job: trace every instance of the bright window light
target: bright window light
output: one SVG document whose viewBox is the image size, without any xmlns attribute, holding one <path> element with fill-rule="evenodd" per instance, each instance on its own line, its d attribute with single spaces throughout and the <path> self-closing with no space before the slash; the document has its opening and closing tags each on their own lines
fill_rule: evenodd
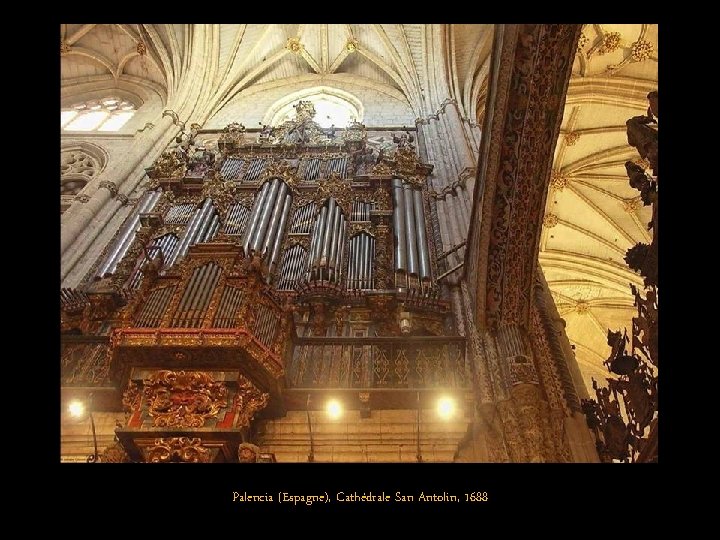
<svg viewBox="0 0 720 540">
<path fill-rule="evenodd" d="M 105 122 L 102 125 L 98 130 L 103 132 L 110 131 L 117 131 L 122 128 L 125 124 L 133 115 L 134 111 L 128 112 L 121 112 L 114 114 Z"/>
<path fill-rule="evenodd" d="M 65 130 L 72 131 L 91 131 L 95 129 L 108 117 L 109 113 L 104 111 L 94 111 L 79 115 L 65 127 Z"/>
<path fill-rule="evenodd" d="M 313 103 L 316 111 L 315 120 L 320 126 L 326 128 L 334 125 L 337 127 L 346 127 L 356 115 L 345 105 L 320 98 Z"/>
<path fill-rule="evenodd" d="M 135 113 L 135 105 L 131 102 L 122 100 L 116 97 L 110 97 L 100 100 L 94 100 L 78 104 L 61 111 L 61 129 L 69 131 L 88 131 L 115 132 L 121 129 Z"/>
<path fill-rule="evenodd" d="M 313 105 L 315 109 L 315 115 L 313 119 L 321 128 L 328 128 L 334 125 L 336 128 L 346 128 L 350 122 L 359 120 L 359 112 L 355 105 L 340 97 L 322 92 L 301 98 L 302 101 L 310 101 Z M 278 110 L 271 121 L 272 125 L 279 125 L 288 120 L 294 119 L 296 114 L 295 106 L 299 100 L 286 104 Z"/>
<path fill-rule="evenodd" d="M 69 111 L 61 111 L 61 128 L 64 126 L 78 114 L 77 111 L 71 110 Z"/>
</svg>

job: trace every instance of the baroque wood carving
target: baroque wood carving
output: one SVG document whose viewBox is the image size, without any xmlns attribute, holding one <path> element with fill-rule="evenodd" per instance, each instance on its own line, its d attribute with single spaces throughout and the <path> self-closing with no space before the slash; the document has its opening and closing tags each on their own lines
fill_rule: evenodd
<svg viewBox="0 0 720 540">
<path fill-rule="evenodd" d="M 480 325 L 494 327 L 501 323 L 526 325 L 529 320 L 532 286 L 537 259 L 540 233 L 554 150 L 560 128 L 566 92 L 581 25 L 566 25 L 523 24 L 519 25 L 505 25 L 503 44 L 496 60 L 501 63 L 497 78 L 494 98 L 495 108 L 488 135 L 483 138 L 483 147 L 488 147 L 488 157 L 480 174 L 485 191 L 481 227 L 471 230 L 470 255 L 479 262 L 478 268 L 467 273 L 475 282 L 478 309 L 477 320 Z"/>
</svg>

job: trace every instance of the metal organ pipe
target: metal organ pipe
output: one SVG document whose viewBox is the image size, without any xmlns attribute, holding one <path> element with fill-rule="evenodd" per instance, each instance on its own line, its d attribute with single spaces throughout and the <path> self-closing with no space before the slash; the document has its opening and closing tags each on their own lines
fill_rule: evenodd
<svg viewBox="0 0 720 540">
<path fill-rule="evenodd" d="M 251 161 L 244 176 L 243 180 L 247 182 L 256 180 L 264 169 L 265 163 L 265 159 L 258 158 Z"/>
<path fill-rule="evenodd" d="M 147 192 L 143 200 L 136 207 L 123 233 L 106 264 L 99 274 L 101 276 L 115 271 L 117 265 L 124 256 L 128 249 L 134 239 L 140 220 L 140 214 L 146 212 L 152 208 L 161 194 L 160 192 Z"/>
<path fill-rule="evenodd" d="M 288 251 L 285 258 L 287 262 L 283 262 L 282 279 L 278 289 L 290 289 L 301 276 L 305 270 L 308 256 L 308 253 L 302 246 L 296 245 Z"/>
<path fill-rule="evenodd" d="M 359 235 L 356 237 L 355 254 L 355 258 L 354 281 L 356 290 L 361 288 L 361 281 L 360 283 L 362 268 L 362 241 L 363 235 Z"/>
<path fill-rule="evenodd" d="M 273 240 L 275 239 L 285 206 L 285 197 L 289 187 L 283 182 L 278 181 L 279 183 L 279 187 L 269 225 L 262 244 L 261 253 L 265 253 L 265 257 L 270 258 L 271 253 L 274 248 Z"/>
<path fill-rule="evenodd" d="M 164 262 L 168 260 L 178 241 L 178 237 L 173 234 L 169 234 L 163 236 L 159 246 L 163 255 L 163 260 Z"/>
<path fill-rule="evenodd" d="M 219 224 L 219 215 L 215 213 L 209 225 L 205 234 L 202 238 L 198 243 L 205 242 L 209 242 L 214 236 L 217 231 Z"/>
<path fill-rule="evenodd" d="M 164 219 L 164 223 L 169 224 L 186 224 L 195 208 L 195 205 L 191 203 L 183 203 L 185 204 L 174 205 L 171 207 Z"/>
<path fill-rule="evenodd" d="M 340 223 L 339 230 L 339 235 L 338 244 L 335 256 L 334 265 L 336 276 L 336 281 L 339 283 L 342 275 L 342 258 L 344 250 L 345 240 L 345 236 L 346 226 L 344 218 Z"/>
<path fill-rule="evenodd" d="M 405 207 L 404 194 L 400 179 L 393 179 L 392 183 L 394 203 L 395 206 L 393 216 L 395 247 L 395 269 L 404 271 L 407 267 L 406 250 L 406 244 Z"/>
<path fill-rule="evenodd" d="M 333 282 L 339 282 L 342 271 L 342 266 L 345 236 L 346 219 L 342 209 L 332 197 L 320 209 L 311 238 L 306 275 L 310 278 L 315 279 L 329 280 Z"/>
<path fill-rule="evenodd" d="M 365 274 L 366 288 L 371 289 L 372 287 L 372 270 L 374 247 L 374 237 L 368 235 L 367 240 L 367 254 L 365 270 Z"/>
<path fill-rule="evenodd" d="M 331 232 L 334 223 L 337 206 L 335 200 L 331 198 L 328 204 L 328 212 L 325 227 L 321 230 L 322 246 L 319 267 L 327 267 L 329 253 Z"/>
<path fill-rule="evenodd" d="M 304 173 L 304 180 L 314 180 L 318 178 L 320 171 L 320 167 L 321 163 L 320 159 L 314 158 L 307 160 L 302 160 L 306 162 Z"/>
<path fill-rule="evenodd" d="M 368 272 L 369 288 L 375 288 L 374 281 L 374 275 L 372 266 L 375 259 L 375 245 L 376 241 L 375 237 L 370 237 L 370 254 L 371 254 L 369 267 L 368 268 Z"/>
<path fill-rule="evenodd" d="M 365 244 L 366 236 L 362 234 L 359 235 L 358 252 L 358 263 L 356 281 L 357 285 L 360 289 L 364 288 L 364 276 L 365 254 Z"/>
<path fill-rule="evenodd" d="M 177 309 L 172 321 L 171 326 L 175 327 L 180 325 L 181 317 L 183 313 L 187 311 L 188 300 L 193 290 L 199 274 L 198 269 L 195 269 L 184 291 Z"/>
<path fill-rule="evenodd" d="M 248 216 L 242 243 L 246 255 L 253 251 L 262 255 L 269 268 L 277 263 L 280 252 L 283 234 L 289 215 L 292 203 L 292 195 L 287 184 L 278 178 L 273 178 L 264 184 L 256 197 L 253 207 Z"/>
<path fill-rule="evenodd" d="M 189 221 L 180 234 L 179 241 L 170 257 L 168 259 L 166 266 L 169 267 L 173 265 L 183 247 L 188 240 L 190 231 L 195 227 L 200 216 L 201 209 L 195 209 Z"/>
<path fill-rule="evenodd" d="M 310 233 L 316 208 L 314 204 L 310 203 L 298 208 L 293 215 L 290 233 L 295 234 L 306 233 L 304 234 Z"/>
<path fill-rule="evenodd" d="M 152 209 L 162 193 L 158 190 L 145 193 L 128 218 L 125 224 L 121 230 L 122 231 L 105 262 L 100 268 L 97 275 L 102 276 L 108 273 L 114 272 L 117 265 L 127 251 L 131 243 L 134 238 L 137 227 L 140 221 L 140 214 L 144 213 Z"/>
<path fill-rule="evenodd" d="M 224 178 L 228 180 L 234 180 L 238 178 L 243 164 L 245 160 L 234 158 L 228 158 L 223 164 L 221 169 L 221 173 Z"/>
<path fill-rule="evenodd" d="M 214 212 L 214 207 L 211 199 L 207 199 L 211 203 L 204 207 L 200 217 L 198 227 L 191 240 L 188 244 L 188 248 L 193 245 L 202 242 L 212 221 Z"/>
<path fill-rule="evenodd" d="M 371 245 L 372 237 L 368 235 L 365 238 L 365 255 L 364 260 L 365 260 L 363 276 L 364 282 L 364 288 L 369 289 L 370 287 L 370 271 L 372 262 L 371 259 Z"/>
<path fill-rule="evenodd" d="M 417 275 L 418 271 L 417 233 L 413 205 L 413 194 L 412 189 L 407 186 L 403 186 L 404 196 L 404 207 L 406 224 L 407 262 L 407 272 L 412 275 Z"/>
<path fill-rule="evenodd" d="M 255 229 L 262 208 L 270 186 L 270 181 L 264 183 L 258 194 L 256 195 L 252 210 L 248 219 L 247 226 L 244 233 L 242 243 L 245 253 L 248 254 L 252 233 Z"/>
<path fill-rule="evenodd" d="M 168 233 L 153 240 L 151 247 L 158 248 L 162 254 L 164 266 L 166 265 L 173 250 L 178 241 L 178 237 L 171 233 Z M 143 275 L 142 267 L 148 259 L 145 255 L 139 269 L 135 273 L 130 283 L 130 288 L 133 289 L 137 288 L 141 283 Z M 154 259 L 157 255 L 151 251 L 151 255 Z"/>
<path fill-rule="evenodd" d="M 235 321 L 235 316 L 241 302 L 243 293 L 241 289 L 227 285 L 224 289 L 218 310 L 213 323 L 213 326 L 221 328 L 228 328 L 232 327 Z"/>
<path fill-rule="evenodd" d="M 327 266 L 335 275 L 335 263 L 339 247 L 340 233 L 343 217 L 342 213 L 339 207 L 336 208 L 335 219 L 332 228 L 331 244 L 328 257 Z"/>
<path fill-rule="evenodd" d="M 425 226 L 425 218 L 422 194 L 420 190 L 413 190 L 414 214 L 417 230 L 417 242 L 419 254 L 419 271 L 421 279 L 430 279 L 430 261 L 428 247 L 427 236 Z"/>
<path fill-rule="evenodd" d="M 223 232 L 232 235 L 240 234 L 244 230 L 250 211 L 247 207 L 238 203 L 230 207 L 229 213 L 223 228 Z"/>
<path fill-rule="evenodd" d="M 270 270 L 272 269 L 278 259 L 282 243 L 283 233 L 290 211 L 292 203 L 292 195 L 286 193 L 285 200 L 281 215 L 279 224 L 275 233 L 269 259 L 267 263 Z"/>
<path fill-rule="evenodd" d="M 205 219 L 212 207 L 212 201 L 210 198 L 206 198 L 203 203 L 203 205 L 188 224 L 183 232 L 183 236 L 173 256 L 172 261 L 168 266 L 171 266 L 177 259 L 185 256 L 190 245 L 194 244 L 194 241 L 198 233 L 198 229 L 202 226 Z"/>
<path fill-rule="evenodd" d="M 347 278 L 348 288 L 354 289 L 357 288 L 355 283 L 356 277 L 356 268 L 358 236 L 354 236 L 351 240 L 350 247 L 349 259 L 348 264 L 348 274 Z"/>
<path fill-rule="evenodd" d="M 200 326 L 208 306 L 211 295 L 218 281 L 221 269 L 220 265 L 216 264 L 211 264 L 209 270 L 201 287 L 200 293 L 195 303 L 190 323 L 192 327 Z"/>
<path fill-rule="evenodd" d="M 199 294 L 211 266 L 206 264 L 196 270 L 198 276 L 193 285 L 180 321 L 180 326 L 187 326 L 190 320 L 192 312 L 195 308 Z"/>
<path fill-rule="evenodd" d="M 285 252 L 281 262 L 280 271 L 277 288 L 282 290 L 283 289 L 287 290 L 289 287 L 294 268 L 296 261 L 297 250 L 298 246 L 294 246 Z"/>
<path fill-rule="evenodd" d="M 267 230 L 276 199 L 280 183 L 279 179 L 276 178 L 271 181 L 272 183 L 257 225 L 254 231 L 251 231 L 250 251 L 258 251 L 262 245 L 262 241 Z"/>
<path fill-rule="evenodd" d="M 354 281 L 356 290 L 362 288 L 361 278 L 362 280 L 362 258 L 364 250 L 363 249 L 363 235 L 361 234 L 356 237 L 357 238 L 356 242 L 355 267 L 355 274 Z"/>
<path fill-rule="evenodd" d="M 327 206 L 323 206 L 320 211 L 313 237 L 312 254 L 310 263 L 312 267 L 316 267 L 319 265 L 321 252 L 322 234 L 324 230 L 324 225 L 326 220 L 327 210 Z"/>
</svg>

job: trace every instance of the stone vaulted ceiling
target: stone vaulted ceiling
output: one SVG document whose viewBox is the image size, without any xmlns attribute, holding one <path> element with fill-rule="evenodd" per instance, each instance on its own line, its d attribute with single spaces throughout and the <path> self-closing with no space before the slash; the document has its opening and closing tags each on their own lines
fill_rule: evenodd
<svg viewBox="0 0 720 540">
<path fill-rule="evenodd" d="M 125 82 L 143 86 L 165 97 L 173 91 L 181 71 L 181 61 L 183 57 L 185 25 L 72 24 L 62 24 L 61 29 L 61 81 L 63 88 L 92 83 L 106 82 L 111 86 L 122 87 Z"/>
<path fill-rule="evenodd" d="M 625 121 L 631 117 L 644 114 L 647 109 L 646 93 L 657 88 L 658 52 L 657 25 L 586 25 L 583 30 L 573 68 L 559 141 L 557 145 L 540 246 L 540 262 L 561 316 L 566 320 L 566 329 L 588 387 L 592 377 L 601 381 L 608 374 L 602 363 L 609 351 L 606 341 L 607 329 L 631 328 L 631 319 L 635 312 L 629 284 L 641 285 L 641 279 L 627 268 L 624 258 L 626 250 L 638 242 L 650 243 L 651 237 L 646 227 L 651 218 L 651 210 L 639 201 L 639 193 L 629 186 L 624 164 L 628 160 L 639 160 L 638 152 L 627 144 Z"/>
<path fill-rule="evenodd" d="M 194 55 L 202 51 L 206 75 L 202 83 L 207 85 L 206 102 L 200 109 L 209 118 L 241 92 L 255 85 L 310 77 L 317 79 L 318 84 L 331 85 L 333 79 L 357 82 L 378 88 L 387 88 L 403 96 L 418 117 L 435 110 L 440 102 L 454 93 L 460 103 L 466 105 L 468 113 L 474 113 L 483 80 L 487 78 L 487 62 L 492 35 L 492 25 L 356 24 L 230 24 L 208 25 L 154 24 L 149 25 L 99 24 L 62 24 L 61 29 L 61 72 L 63 89 L 91 82 L 103 81 L 120 86 L 124 81 L 151 87 L 168 101 L 183 87 L 183 78 Z M 444 49 L 431 63 L 427 53 L 429 46 Z M 438 82 L 438 73 L 444 73 L 453 80 Z M 145 55 L 137 48 L 141 41 L 148 50 Z M 443 68 L 443 56 L 450 69 Z"/>
</svg>

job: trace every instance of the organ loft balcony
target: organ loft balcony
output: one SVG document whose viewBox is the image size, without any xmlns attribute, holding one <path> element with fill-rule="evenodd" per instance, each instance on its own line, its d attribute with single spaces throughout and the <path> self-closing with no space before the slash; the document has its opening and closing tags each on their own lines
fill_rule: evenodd
<svg viewBox="0 0 720 540">
<path fill-rule="evenodd" d="M 121 316 L 123 324 L 110 333 L 110 378 L 122 385 L 131 379 L 135 369 L 173 369 L 213 371 L 236 370 L 264 392 L 270 394 L 269 413 L 280 413 L 282 409 L 279 399 L 280 381 L 284 373 L 284 356 L 292 325 L 292 317 L 284 301 L 266 284 L 267 270 L 258 256 L 244 256 L 240 247 L 230 243 L 215 242 L 196 245 L 189 248 L 187 258 L 162 275 L 154 277 L 146 270 L 143 282 Z"/>
</svg>

